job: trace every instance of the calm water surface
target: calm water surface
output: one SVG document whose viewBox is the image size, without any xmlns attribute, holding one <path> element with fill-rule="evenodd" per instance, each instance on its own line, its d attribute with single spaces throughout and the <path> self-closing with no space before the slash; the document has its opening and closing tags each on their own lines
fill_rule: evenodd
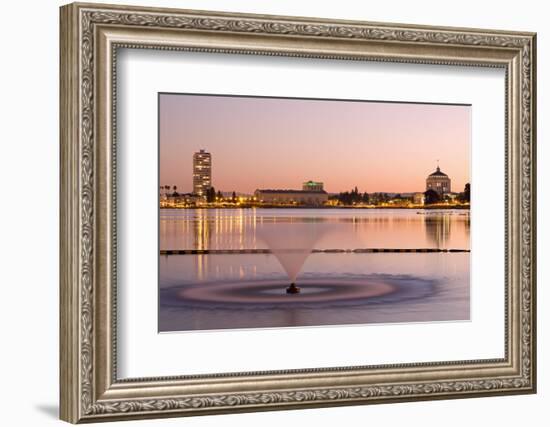
<svg viewBox="0 0 550 427">
<path fill-rule="evenodd" d="M 470 253 L 314 253 L 307 258 L 297 278 L 302 294 L 286 295 L 285 290 L 289 280 L 279 261 L 273 254 L 191 255 L 160 255 L 159 331 L 174 331 L 299 326 L 431 321 L 468 320 L 470 315 L 469 288 Z M 460 210 L 360 209 L 207 209 L 164 210 L 160 212 L 160 249 L 244 250 L 269 248 L 261 230 L 269 229 L 294 230 L 298 233 L 314 228 L 322 231 L 314 245 L 314 249 L 414 248 L 470 249 L 470 224 L 469 211 Z"/>
<path fill-rule="evenodd" d="M 169 209 L 161 209 L 160 214 L 160 249 L 243 249 L 266 248 L 266 244 L 258 238 L 257 229 L 267 224 L 295 224 L 317 222 L 331 225 L 331 231 L 319 241 L 319 248 L 327 248 L 352 249 L 361 247 L 382 248 L 446 248 L 469 249 L 470 241 L 470 222 L 469 211 L 461 210 L 362 209 Z"/>
</svg>

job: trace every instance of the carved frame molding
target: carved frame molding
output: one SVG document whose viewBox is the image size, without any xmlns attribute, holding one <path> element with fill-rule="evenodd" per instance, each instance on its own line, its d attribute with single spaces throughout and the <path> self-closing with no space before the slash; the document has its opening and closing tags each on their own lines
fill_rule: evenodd
<svg viewBox="0 0 550 427">
<path fill-rule="evenodd" d="M 466 29 L 443 28 L 315 19 L 84 4 L 71 4 L 61 8 L 61 267 L 61 419 L 74 422 L 200 414 L 476 396 L 506 393 L 533 393 L 536 387 L 535 248 L 535 34 Z M 116 249 L 116 190 L 112 177 L 116 170 L 116 154 L 113 149 L 116 126 L 116 50 L 120 47 L 294 56 L 339 59 L 504 67 L 507 73 L 507 220 L 506 357 L 501 360 L 469 361 L 370 367 L 344 367 L 329 369 L 215 375 L 118 381 L 116 377 L 116 291 Z M 284 386 L 289 379 L 299 386 Z M 162 37 L 167 36 L 170 42 L 164 44 Z M 266 378 L 274 380 L 265 385 Z"/>
</svg>

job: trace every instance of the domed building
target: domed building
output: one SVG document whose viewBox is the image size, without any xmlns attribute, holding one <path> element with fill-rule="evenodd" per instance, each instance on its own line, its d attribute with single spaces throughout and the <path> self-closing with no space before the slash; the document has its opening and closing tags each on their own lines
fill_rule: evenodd
<svg viewBox="0 0 550 427">
<path fill-rule="evenodd" d="M 447 174 L 443 173 L 438 164 L 436 171 L 432 173 L 427 177 L 426 182 L 426 191 L 431 190 L 435 191 L 442 196 L 446 194 L 451 192 L 451 181 Z"/>
</svg>

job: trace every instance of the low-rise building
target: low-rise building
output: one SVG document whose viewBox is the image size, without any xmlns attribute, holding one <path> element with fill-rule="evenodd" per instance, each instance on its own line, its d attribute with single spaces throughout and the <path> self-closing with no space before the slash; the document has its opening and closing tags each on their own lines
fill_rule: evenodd
<svg viewBox="0 0 550 427">
<path fill-rule="evenodd" d="M 425 196 L 424 193 L 420 192 L 417 192 L 413 194 L 412 198 L 413 204 L 418 205 L 424 205 L 425 200 Z"/>
<path fill-rule="evenodd" d="M 323 184 L 323 182 L 318 182 L 310 180 L 308 181 L 303 183 L 302 186 L 302 190 L 305 191 L 324 191 Z"/>
<path fill-rule="evenodd" d="M 192 206 L 196 206 L 204 204 L 204 198 L 193 193 L 173 193 L 171 194 L 167 194 L 165 198 L 161 198 L 161 206 L 165 207 L 179 205 Z"/>
</svg>

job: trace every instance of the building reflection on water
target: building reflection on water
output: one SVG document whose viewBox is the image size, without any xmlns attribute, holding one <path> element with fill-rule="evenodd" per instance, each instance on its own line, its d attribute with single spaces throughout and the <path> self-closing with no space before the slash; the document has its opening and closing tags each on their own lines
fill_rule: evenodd
<svg viewBox="0 0 550 427">
<path fill-rule="evenodd" d="M 210 243 L 213 236 L 214 224 L 210 219 L 205 210 L 197 209 L 195 220 L 188 223 L 192 225 L 193 229 L 193 234 L 194 240 L 193 249 L 204 250 L 210 249 Z M 217 235 L 218 230 L 216 230 Z"/>
<path fill-rule="evenodd" d="M 257 228 L 267 224 L 294 224 L 298 231 L 300 223 L 323 222 L 337 225 L 321 243 L 325 248 L 344 249 L 354 249 L 359 247 L 384 248 L 445 248 L 470 249 L 470 220 L 469 213 L 461 211 L 443 212 L 392 211 L 342 212 L 330 212 L 325 216 L 316 210 L 294 213 L 287 210 L 283 213 L 265 209 L 258 212 L 258 209 L 221 210 L 194 209 L 177 211 L 167 215 L 163 212 L 160 223 L 160 249 L 233 250 L 246 250 L 266 247 L 263 241 L 257 237 Z"/>
<path fill-rule="evenodd" d="M 451 230 L 451 218 L 447 215 L 424 215 L 424 225 L 427 241 L 435 248 L 441 249 L 447 247 L 450 238 Z"/>
<path fill-rule="evenodd" d="M 433 212 L 409 210 L 353 210 L 337 209 L 331 210 L 301 209 L 187 209 L 185 210 L 165 210 L 161 211 L 160 230 L 160 249 L 226 250 L 242 250 L 266 248 L 265 244 L 257 235 L 258 228 L 266 224 L 294 224 L 298 233 L 300 224 L 315 222 L 323 222 L 338 224 L 319 243 L 319 248 L 331 249 L 382 248 L 407 248 L 470 249 L 470 217 L 467 211 L 449 211 Z M 196 255 L 196 269 L 198 278 L 204 278 L 209 274 L 216 274 L 217 264 L 213 263 L 211 255 Z"/>
<path fill-rule="evenodd" d="M 441 249 L 444 248 L 449 248 L 449 243 L 451 239 L 451 233 L 454 228 L 456 231 L 469 237 L 470 227 L 470 218 L 468 214 L 462 221 L 453 221 L 452 215 L 442 214 L 429 215 L 429 214 L 424 216 L 424 227 L 427 241 L 435 248 Z"/>
</svg>

